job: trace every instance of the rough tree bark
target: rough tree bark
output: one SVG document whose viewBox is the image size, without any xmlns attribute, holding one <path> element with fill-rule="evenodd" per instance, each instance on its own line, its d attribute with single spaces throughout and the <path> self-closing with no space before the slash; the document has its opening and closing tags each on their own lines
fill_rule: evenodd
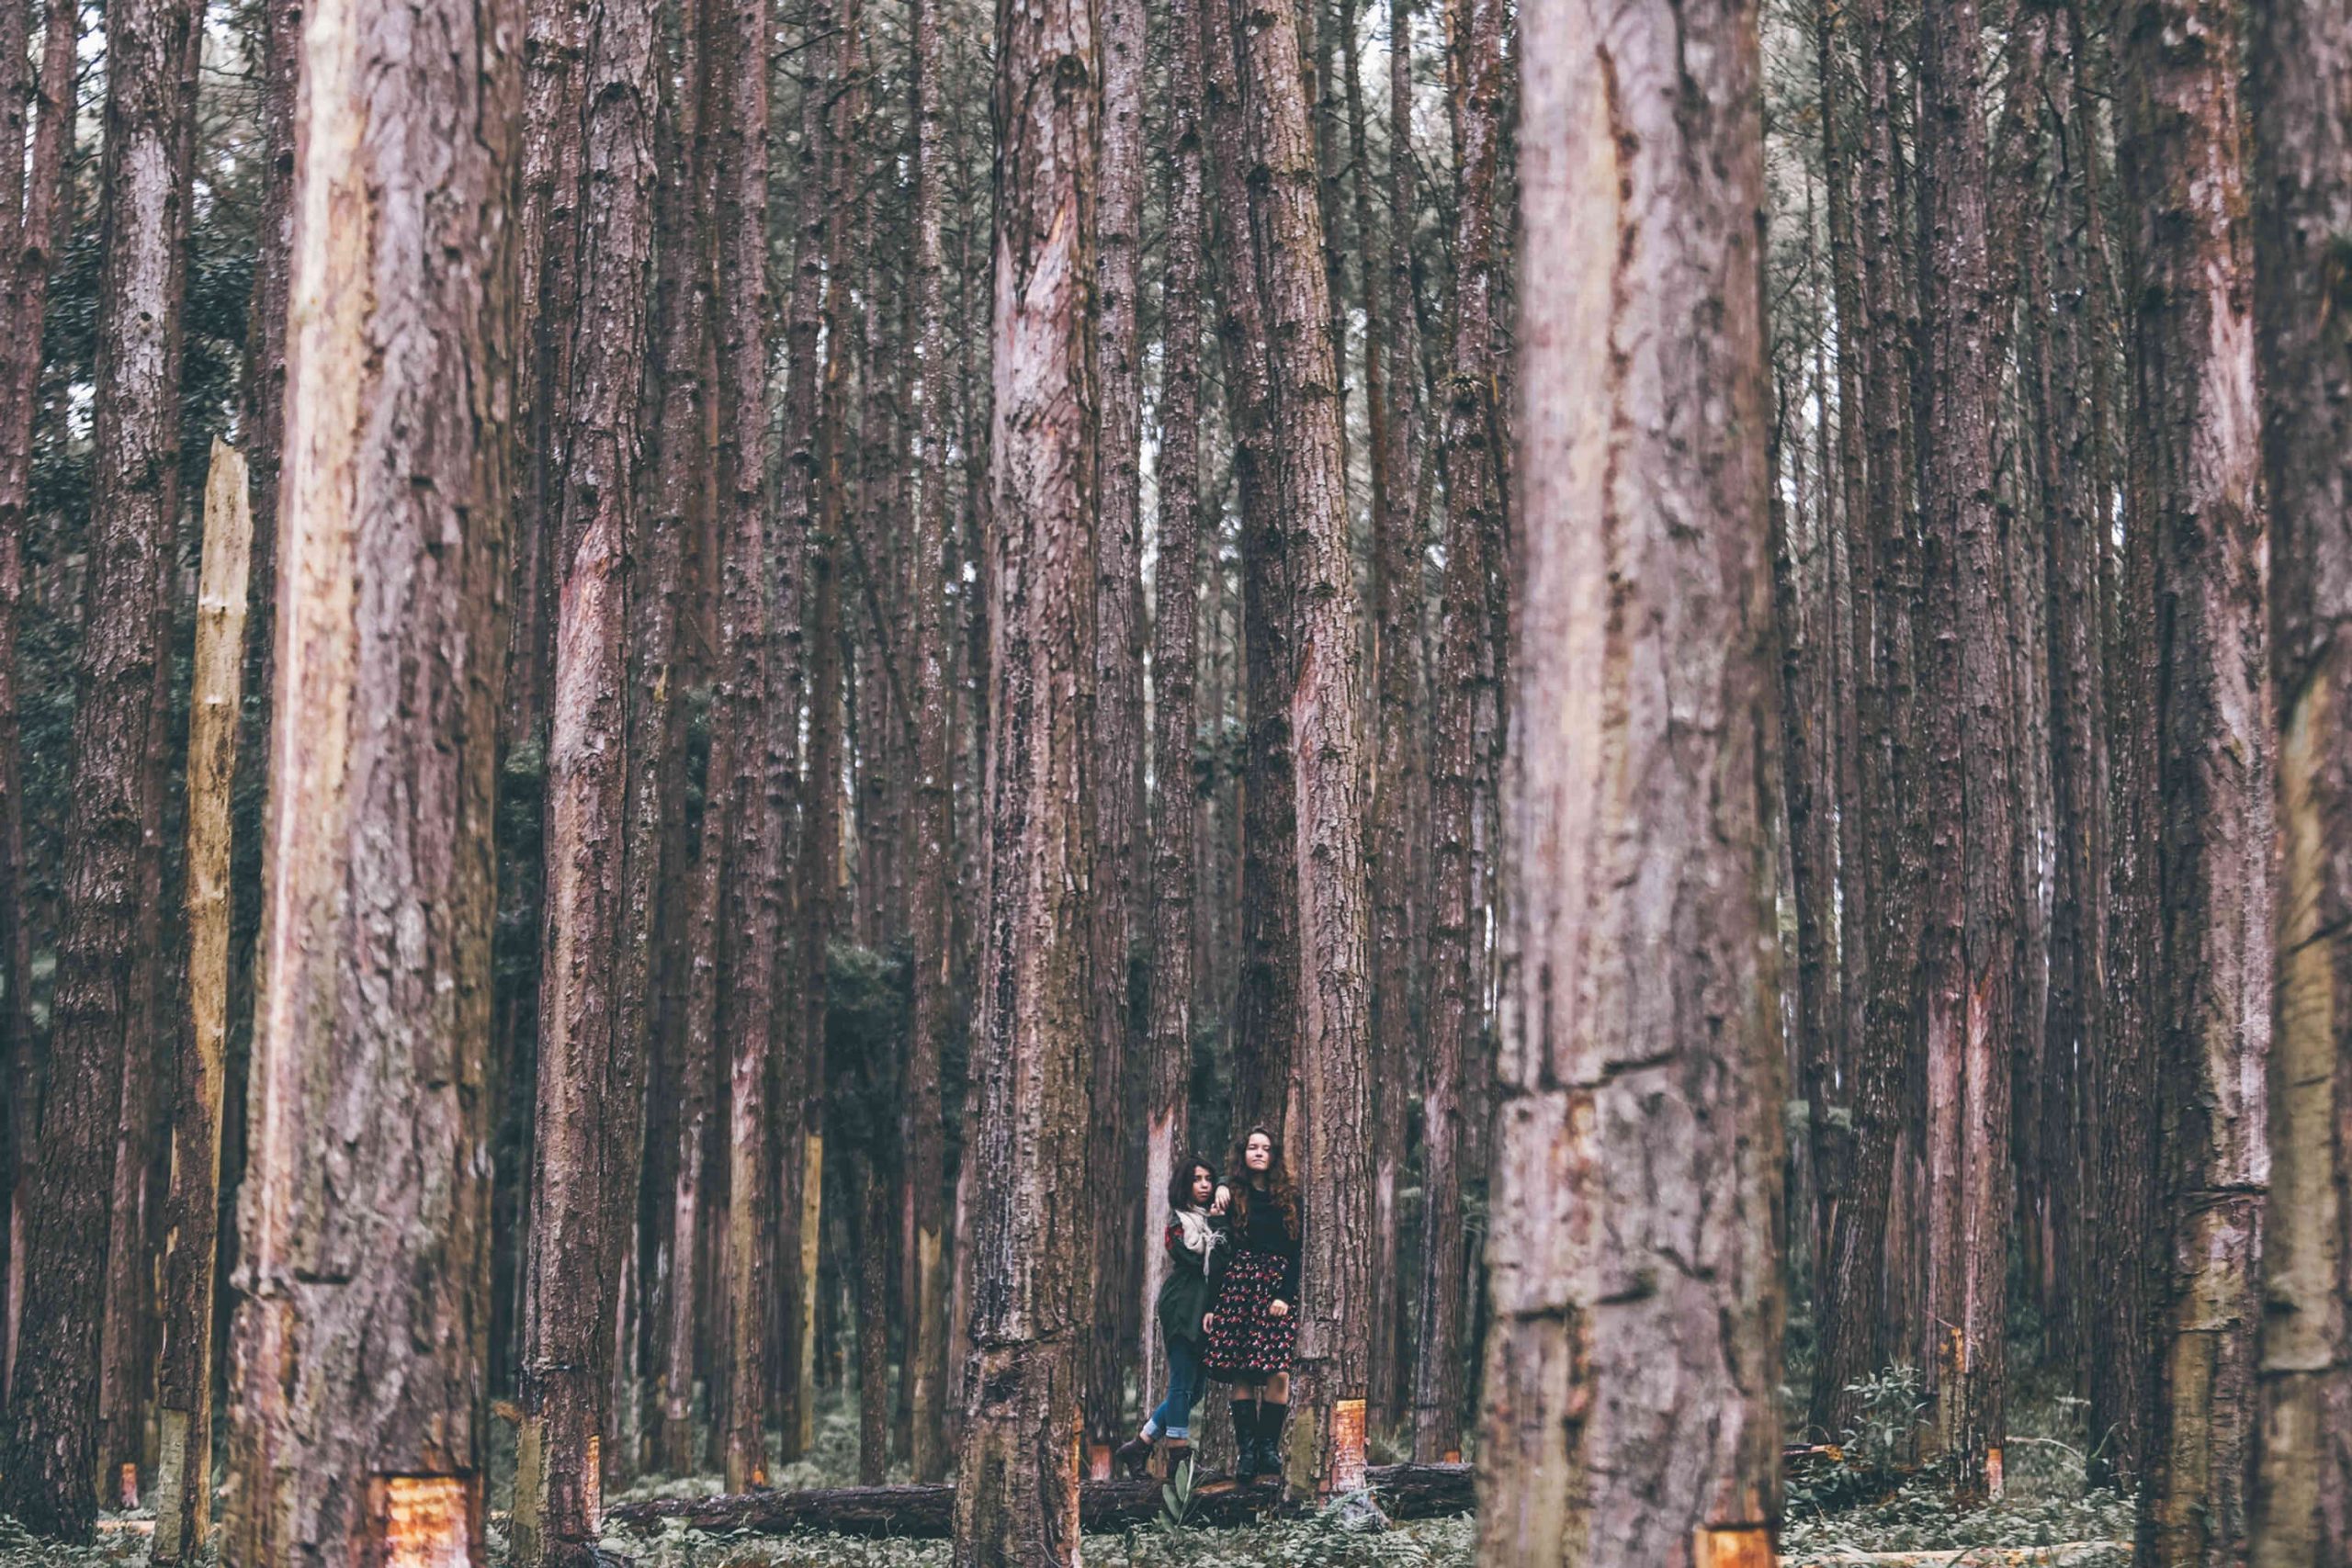
<svg viewBox="0 0 2352 1568">
<path fill-rule="evenodd" d="M 234 1565 L 382 1562 L 395 1542 L 422 1561 L 480 1562 L 487 1442 L 481 1349 L 489 1311 L 486 1083 L 494 880 L 491 839 L 503 646 L 493 612 L 503 580 L 515 330 L 511 205 L 519 118 L 518 6 L 432 5 L 389 13 L 323 0 L 308 13 L 298 141 L 281 615 L 266 863 L 266 985 L 255 1049 L 232 1437 L 233 1508 L 222 1557 Z"/>
<path fill-rule="evenodd" d="M 565 382 L 539 389 L 555 449 L 548 493 L 557 600 L 545 810 L 546 895 L 541 945 L 537 1100 L 518 1392 L 521 1411 L 513 1540 L 518 1562 L 571 1562 L 588 1551 L 595 1535 L 616 1304 L 633 1227 L 646 1062 L 643 1032 L 624 1032 L 625 984 L 642 991 L 642 919 L 631 919 L 627 858 L 644 838 L 629 829 L 631 544 L 638 539 L 643 387 L 651 303 L 660 17 L 648 0 L 607 0 L 596 7 L 582 42 L 582 120 L 558 130 L 582 140 L 580 184 L 560 207 L 580 264 L 571 319 L 553 325 L 571 341 Z"/>
<path fill-rule="evenodd" d="M 631 766 L 630 844 L 625 892 L 633 943 L 653 940 L 646 922 L 684 907 L 679 884 L 699 886 L 684 832 L 686 739 L 678 692 L 698 661 L 691 657 L 704 623 L 701 573 L 687 570 L 693 544 L 707 532 L 708 423 L 714 410 L 704 371 L 709 346 L 710 273 L 700 110 L 703 26 L 701 0 L 685 0 L 674 73 L 662 73 L 664 156 L 658 192 L 656 256 L 659 272 L 656 454 L 646 504 L 638 513 L 647 564 L 646 591 L 638 596 L 629 746 Z M 689 1460 L 694 1367 L 691 1335 L 678 1341 L 696 1294 L 695 1235 L 701 1126 L 693 1111 L 705 1104 L 685 1043 L 680 999 L 673 991 L 656 1010 L 650 991 L 665 981 L 658 967 L 640 976 L 633 967 L 651 955 L 624 949 L 631 972 L 621 985 L 621 1028 L 660 1017 L 662 1093 L 647 1108 L 646 1285 L 640 1303 L 648 1371 L 660 1367 L 660 1394 L 647 1397 L 654 1411 L 651 1462 L 673 1472 Z M 666 955 L 672 964 L 689 950 L 685 932 L 671 932 Z M 639 834 L 650 823 L 664 847 L 655 860 Z M 642 901 L 640 877 L 649 873 L 662 879 Z"/>
<path fill-rule="evenodd" d="M 1198 626 L 1196 593 L 1200 548 L 1202 298 L 1205 288 L 1205 156 L 1198 0 L 1172 0 L 1168 12 L 1166 269 L 1162 288 L 1163 366 L 1159 416 L 1157 561 L 1152 633 L 1154 789 L 1149 857 L 1152 942 L 1144 1050 L 1145 1176 L 1138 1196 L 1142 1220 L 1135 1236 L 1140 1269 L 1141 1382 L 1147 1403 L 1166 1382 L 1165 1348 L 1155 1325 L 1155 1303 L 1169 1265 L 1160 1239 L 1162 1200 L 1179 1162 L 1190 1154 L 1189 1108 L 1196 978 L 1195 863 L 1200 791 L 1196 767 Z"/>
<path fill-rule="evenodd" d="M 1919 463 L 1926 587 L 1923 633 L 1928 864 L 1922 971 L 1928 1114 L 1928 1264 L 1930 1339 L 1922 1351 L 1935 1405 L 1930 1427 L 1936 1450 L 1950 1456 L 1962 1496 L 1999 1495 L 2005 1425 L 2006 1282 L 2010 1224 L 2009 1054 L 2017 957 L 2011 654 L 2002 536 L 1993 509 L 1992 436 L 1995 378 L 1980 30 L 1974 0 L 1949 0 L 1923 11 L 1918 150 L 1921 288 L 1928 393 Z"/>
<path fill-rule="evenodd" d="M 713 772 L 707 798 L 726 813 L 722 902 L 728 984 L 719 1032 L 729 1072 L 729 1199 L 723 1255 L 728 1300 L 727 1409 L 721 1424 L 726 1479 L 730 1489 L 765 1483 L 766 1303 L 771 1259 L 761 1237 L 769 1214 L 769 1072 L 780 951 L 783 823 L 763 736 L 775 620 L 789 607 L 772 604 L 766 523 L 768 240 L 769 51 L 774 27 L 769 0 L 745 0 L 715 12 L 707 34 L 707 125 L 714 151 L 718 522 L 722 539 L 718 724 L 732 731 L 727 773 Z"/>
<path fill-rule="evenodd" d="M 1713 1568 L 1770 1563 L 1778 1500 L 1777 1386 L 1781 1314 L 1776 1258 L 1782 1077 L 1764 812 L 1770 688 L 1763 441 L 1766 409 L 1757 220 L 1764 191 L 1757 8 L 1736 4 L 1532 6 L 1521 14 L 1520 497 L 1523 533 L 1518 712 L 1549 716 L 1517 732 L 1510 829 L 1521 863 L 1498 1111 L 1479 1514 L 1482 1559 L 1494 1563 Z"/>
<path fill-rule="evenodd" d="M 248 575 L 253 528 L 245 461 L 235 450 L 216 440 L 207 488 L 189 725 L 186 883 L 189 953 L 186 1002 L 191 1025 L 191 1052 L 176 1067 L 164 1223 L 161 1338 L 156 1387 L 160 1444 L 153 1503 L 156 1521 L 151 1561 L 175 1563 L 199 1547 L 209 1523 L 214 1303 L 225 1045 L 229 1011 L 232 783 L 241 720 Z"/>
<path fill-rule="evenodd" d="M 1449 24 L 1458 48 L 1456 205 L 1453 241 L 1455 295 L 1438 458 L 1445 477 L 1448 527 L 1438 668 L 1434 672 L 1430 778 L 1433 891 L 1429 938 L 1429 1068 L 1423 1094 L 1424 1220 L 1414 1404 L 1414 1457 L 1423 1463 L 1456 1458 L 1460 1449 L 1464 1263 L 1462 1199 L 1465 1060 L 1478 1032 L 1484 963 L 1473 964 L 1473 874 L 1471 851 L 1476 710 L 1483 690 L 1480 648 L 1488 631 L 1487 542 L 1502 496 L 1491 434 L 1501 427 L 1495 418 L 1496 182 L 1504 116 L 1504 6 L 1499 0 L 1456 0 Z"/>
<path fill-rule="evenodd" d="M 1360 684 L 1360 613 L 1353 572 L 1315 145 L 1307 120 L 1307 79 L 1295 16 L 1282 6 L 1238 17 L 1252 219 L 1259 243 L 1286 522 L 1294 531 L 1292 606 L 1295 664 L 1287 700 L 1295 800 L 1299 1027 L 1295 1066 L 1300 1134 L 1291 1141 L 1300 1189 L 1305 1245 L 1286 1473 L 1301 1488 L 1327 1492 L 1362 1461 L 1361 1438 L 1369 1365 L 1370 1031 L 1369 912 L 1363 858 L 1363 712 Z M 1334 1450 L 1351 1404 L 1353 1448 Z"/>
<path fill-rule="evenodd" d="M 2277 940 L 2276 1030 L 2268 1079 L 2272 1203 L 2265 1237 L 2265 1304 L 2250 1562 L 2260 1568 L 2352 1559 L 2352 1253 L 2344 1227 L 2352 1202 L 2352 279 L 2345 247 L 2352 228 L 2352 9 L 2338 0 L 2260 6 L 2249 36 L 2255 142 L 2255 316 L 2264 397 L 2264 454 L 2269 513 L 2274 681 L 2279 722 L 2278 793 L 2282 875 Z"/>
<path fill-rule="evenodd" d="M 988 571 L 989 626 L 982 945 L 972 1067 L 979 1103 L 966 1143 L 973 1362 L 967 1371 L 952 1561 L 965 1568 L 1077 1568 L 1080 1548 L 1078 1448 L 1087 1323 L 1093 1310 L 1091 1213 L 1086 1139 L 1067 1135 L 1092 1112 L 1089 902 L 1097 757 L 1089 726 L 1098 584 L 1093 534 L 1097 427 L 1088 300 L 1094 278 L 1095 166 L 1102 85 L 1091 5 L 1071 0 L 1022 6 L 1000 0 L 993 98 L 998 133 Z"/>
<path fill-rule="evenodd" d="M 126 1037 L 141 1021 L 140 972 L 154 959 L 136 942 L 149 860 L 151 733 L 157 723 L 164 558 L 176 539 L 182 321 L 194 138 L 200 0 L 123 0 L 109 11 L 107 132 L 100 175 L 102 266 L 93 423 L 94 452 L 86 617 L 78 659 L 56 984 L 47 1070 L 28 1127 L 28 1145 L 41 1149 L 42 1180 L 27 1185 L 17 1262 L 25 1286 L 0 1462 L 0 1507 L 38 1533 L 85 1539 L 94 1525 L 102 1314 L 110 1269 L 109 1214 L 117 1168 L 119 1115 L 130 1111 L 150 1041 Z"/>
<path fill-rule="evenodd" d="M 1142 1139 L 1121 1089 L 1130 1077 L 1129 956 L 1141 906 L 1146 734 L 1143 682 L 1146 629 L 1140 581 L 1140 400 L 1142 355 L 1137 319 L 1145 176 L 1146 30 L 1143 0 L 1098 0 L 1096 22 L 1102 75 L 1094 311 L 1099 393 L 1095 743 L 1100 760 L 1093 916 L 1098 946 L 1092 962 L 1096 1106 L 1090 1132 L 1095 1183 L 1096 1309 L 1090 1341 L 1086 1404 L 1089 1437 L 1095 1444 L 1115 1441 L 1139 1330 L 1135 1283 L 1146 1255 L 1135 1247 L 1129 1152 Z M 1144 1207 L 1159 1207 L 1147 1187 Z"/>
<path fill-rule="evenodd" d="M 2139 1555 L 2161 1568 L 2244 1562 L 2253 1428 L 2261 1231 L 2267 1168 L 2263 1077 L 2270 1040 L 2273 952 L 2271 720 L 2267 706 L 2267 584 L 2250 280 L 2253 256 L 2244 182 L 2236 7 L 2223 0 L 2145 0 L 2118 15 L 2120 161 L 2131 235 L 2132 454 L 2125 531 L 2143 531 L 2153 550 L 2154 619 L 2156 764 L 2154 874 L 2162 934 L 2154 1019 L 2159 1200 L 2153 1406 Z"/>
<path fill-rule="evenodd" d="M 956 973 L 950 891 L 953 790 L 949 748 L 953 675 L 948 637 L 950 500 L 961 479 L 950 461 L 952 389 L 945 240 L 953 153 L 947 137 L 949 36 L 945 0 L 913 0 L 916 139 L 915 286 L 921 334 L 919 479 L 912 552 L 915 766 L 911 904 L 913 950 L 912 1013 L 906 1081 L 906 1171 L 914 1248 L 912 1294 L 907 1337 L 913 1477 L 920 1483 L 944 1479 L 948 1457 L 944 1428 L 947 1398 L 944 1132 L 940 1066 L 953 1021 Z"/>
<path fill-rule="evenodd" d="M 1385 1427 L 1402 1418 L 1406 1359 L 1397 1186 L 1405 1160 L 1413 1089 L 1422 1055 L 1414 1010 L 1416 846 L 1423 840 L 1419 829 L 1416 730 L 1421 581 L 1414 420 L 1418 356 L 1396 345 L 1415 336 L 1410 289 L 1414 202 L 1409 0 L 1391 0 L 1388 13 L 1390 94 L 1386 241 L 1380 280 L 1365 282 L 1367 408 L 1374 470 L 1372 665 L 1375 708 L 1368 860 L 1371 888 L 1374 1114 L 1372 1145 L 1374 1344 L 1369 1393 L 1375 1421 Z M 1355 149 L 1360 230 L 1373 232 L 1365 153 Z M 1351 118 L 1362 118 L 1357 53 L 1351 36 L 1348 60 Z"/>
<path fill-rule="evenodd" d="M 25 1285 L 21 1241 L 28 1221 L 24 1186 L 15 1179 L 35 1128 L 31 1021 L 25 993 L 32 960 L 25 899 L 23 803 L 19 757 L 16 649 L 41 343 L 54 247 L 51 241 L 73 129 L 72 92 L 78 33 L 78 6 L 62 3 L 47 6 L 32 149 L 20 211 L 0 198 L 0 328 L 6 339 L 0 345 L 0 1080 L 12 1098 L 0 1136 L 0 1179 L 9 1186 L 0 1228 L 5 1230 L 5 1272 L 0 1272 L 0 1406 L 10 1397 Z M 12 120 L 17 149 L 21 152 L 21 129 Z M 9 143 L 0 140 L 0 159 L 10 155 Z"/>
</svg>

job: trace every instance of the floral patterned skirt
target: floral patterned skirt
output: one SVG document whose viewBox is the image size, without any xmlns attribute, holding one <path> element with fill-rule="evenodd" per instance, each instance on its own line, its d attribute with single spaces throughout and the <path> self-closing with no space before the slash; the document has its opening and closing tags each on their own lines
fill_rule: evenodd
<svg viewBox="0 0 2352 1568">
<path fill-rule="evenodd" d="M 1204 1362 L 1210 1377 L 1223 1382 L 1262 1381 L 1288 1371 L 1296 1332 L 1297 1303 L 1288 1302 L 1289 1313 L 1279 1318 L 1269 1315 L 1267 1307 L 1277 1296 L 1285 1270 L 1285 1260 L 1272 1253 L 1240 1251 L 1224 1272 L 1213 1311 L 1216 1323 L 1208 1333 Z"/>
</svg>

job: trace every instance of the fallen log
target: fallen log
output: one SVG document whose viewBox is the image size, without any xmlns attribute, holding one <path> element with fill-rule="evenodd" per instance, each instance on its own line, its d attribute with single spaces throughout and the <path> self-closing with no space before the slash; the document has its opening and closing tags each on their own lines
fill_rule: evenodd
<svg viewBox="0 0 2352 1568">
<path fill-rule="evenodd" d="M 1788 1568 L 2071 1568 L 2132 1551 L 2132 1542 L 2093 1540 L 2031 1547 L 1995 1547 L 1876 1552 L 1842 1550 L 1799 1553 L 1782 1558 Z"/>
<path fill-rule="evenodd" d="M 605 1511 L 605 1524 L 648 1534 L 672 1519 L 697 1531 L 781 1534 L 802 1529 L 864 1537 L 944 1538 L 953 1532 L 955 1489 L 952 1484 L 906 1484 L 725 1495 L 695 1499 L 660 1499 L 616 1506 Z M 1381 1508 L 1391 1520 L 1450 1517 L 1475 1507 L 1472 1471 L 1466 1463 L 1371 1467 L 1365 1477 Z M 1225 1527 L 1256 1523 L 1270 1516 L 1299 1513 L 1271 1480 L 1244 1487 L 1224 1478 L 1205 1478 L 1195 1485 L 1185 1521 L 1187 1526 Z M 1080 1486 L 1081 1526 L 1089 1532 L 1112 1533 L 1153 1523 L 1164 1511 L 1159 1481 L 1088 1481 Z"/>
</svg>

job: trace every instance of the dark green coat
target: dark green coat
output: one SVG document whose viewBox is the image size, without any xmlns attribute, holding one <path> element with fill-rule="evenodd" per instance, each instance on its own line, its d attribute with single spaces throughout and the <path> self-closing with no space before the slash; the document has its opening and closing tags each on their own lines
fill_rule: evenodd
<svg viewBox="0 0 2352 1568">
<path fill-rule="evenodd" d="M 1156 1315 L 1162 1333 L 1170 1339 L 1198 1347 L 1204 1341 L 1201 1322 L 1210 1304 L 1211 1293 L 1201 1256 L 1183 1245 L 1182 1226 L 1171 1220 L 1165 1229 L 1163 1243 L 1170 1266 L 1157 1296 Z M 1214 1222 L 1216 1234 L 1223 1238 L 1226 1230 L 1222 1219 Z M 1228 1239 L 1215 1250 L 1223 1250 L 1231 1245 Z"/>
</svg>

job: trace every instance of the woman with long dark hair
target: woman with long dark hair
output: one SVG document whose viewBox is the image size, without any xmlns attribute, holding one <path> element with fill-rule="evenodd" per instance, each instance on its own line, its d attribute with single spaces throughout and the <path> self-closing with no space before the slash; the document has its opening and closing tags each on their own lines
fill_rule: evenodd
<svg viewBox="0 0 2352 1568">
<path fill-rule="evenodd" d="M 1245 1482 L 1282 1472 L 1279 1445 L 1289 1401 L 1288 1371 L 1296 1333 L 1301 1221 L 1300 1205 L 1275 1133 L 1261 1125 L 1248 1130 L 1235 1154 L 1239 1176 L 1229 1190 L 1231 1244 L 1211 1268 L 1212 1305 L 1204 1322 L 1207 1332 L 1206 1369 L 1211 1377 L 1232 1385 L 1232 1413 L 1238 1449 L 1237 1479 Z"/>
<path fill-rule="evenodd" d="M 1214 1167 L 1196 1154 L 1178 1167 L 1167 1195 L 1170 1218 L 1162 1235 L 1170 1269 L 1157 1295 L 1155 1314 L 1162 1338 L 1169 1378 L 1165 1397 L 1146 1420 L 1139 1436 L 1120 1448 L 1116 1456 L 1135 1479 L 1145 1479 L 1155 1439 L 1166 1443 L 1170 1472 L 1190 1454 L 1190 1414 L 1205 1387 L 1203 1322 L 1210 1299 L 1208 1277 L 1219 1251 L 1228 1249 L 1221 1191 Z"/>
</svg>

